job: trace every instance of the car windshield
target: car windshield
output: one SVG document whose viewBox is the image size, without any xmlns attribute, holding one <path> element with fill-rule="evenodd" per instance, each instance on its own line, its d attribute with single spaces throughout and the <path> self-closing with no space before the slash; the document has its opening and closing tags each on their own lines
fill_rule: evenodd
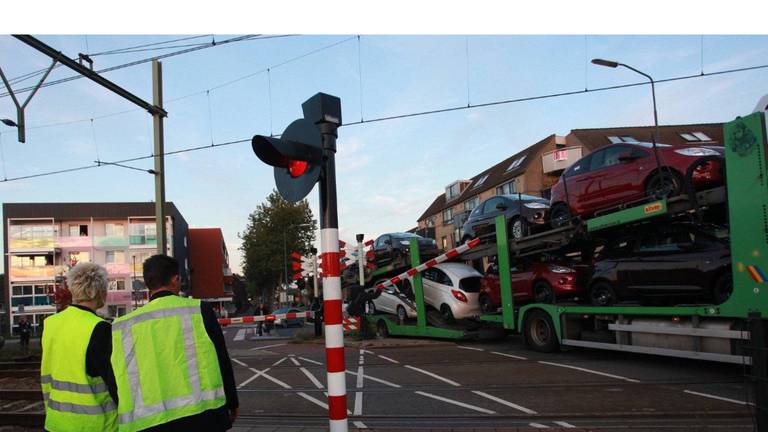
<svg viewBox="0 0 768 432">
<path fill-rule="evenodd" d="M 503 195 L 507 198 L 512 200 L 516 200 L 520 199 L 524 201 L 539 200 L 545 200 L 541 197 L 524 194 L 509 194 L 507 195 Z"/>
<path fill-rule="evenodd" d="M 399 239 L 414 238 L 421 238 L 421 236 L 411 233 L 394 233 L 393 232 L 392 237 Z"/>
</svg>

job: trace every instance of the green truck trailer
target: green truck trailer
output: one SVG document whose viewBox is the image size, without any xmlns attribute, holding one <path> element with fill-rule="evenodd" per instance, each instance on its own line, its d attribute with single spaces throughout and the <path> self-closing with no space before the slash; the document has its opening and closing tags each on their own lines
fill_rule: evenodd
<svg viewBox="0 0 768 432">
<path fill-rule="evenodd" d="M 645 203 L 591 219 L 578 228 L 566 227 L 509 243 L 503 216 L 496 219 L 496 243 L 478 247 L 457 258 L 463 260 L 494 255 L 498 257 L 502 304 L 500 313 L 483 315 L 479 319 L 488 326 L 520 333 L 531 349 L 547 352 L 568 346 L 642 353 L 759 366 L 765 368 L 765 350 L 764 319 L 768 314 L 768 174 L 765 114 L 758 112 L 729 122 L 724 127 L 726 162 L 727 196 L 724 188 L 698 193 L 689 190 L 687 195 Z M 723 304 L 701 304 L 659 307 L 624 305 L 606 307 L 574 304 L 527 304 L 518 308 L 513 302 L 510 274 L 510 262 L 521 256 L 561 248 L 583 236 L 610 229 L 626 229 L 639 222 L 662 223 L 673 215 L 687 214 L 694 219 L 700 206 L 727 199 L 729 217 L 733 283 L 733 292 Z M 476 336 L 483 328 L 462 329 L 454 327 L 428 325 L 421 276 L 415 273 L 413 281 L 418 317 L 416 323 L 398 322 L 388 314 L 371 316 L 380 334 L 445 338 L 461 338 Z M 418 246 L 411 244 L 413 268 L 419 265 Z"/>
</svg>

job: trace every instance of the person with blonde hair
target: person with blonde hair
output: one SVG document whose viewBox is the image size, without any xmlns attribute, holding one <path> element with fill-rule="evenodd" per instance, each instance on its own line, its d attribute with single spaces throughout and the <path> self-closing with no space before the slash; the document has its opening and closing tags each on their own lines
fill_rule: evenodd
<svg viewBox="0 0 768 432">
<path fill-rule="evenodd" d="M 67 284 L 72 296 L 72 305 L 46 319 L 42 339 L 41 382 L 46 411 L 45 429 L 52 432 L 65 431 L 117 431 L 116 386 L 110 360 L 112 347 L 111 325 L 94 312 L 105 305 L 108 281 L 105 269 L 97 264 L 82 262 L 71 268 L 67 275 Z"/>
</svg>

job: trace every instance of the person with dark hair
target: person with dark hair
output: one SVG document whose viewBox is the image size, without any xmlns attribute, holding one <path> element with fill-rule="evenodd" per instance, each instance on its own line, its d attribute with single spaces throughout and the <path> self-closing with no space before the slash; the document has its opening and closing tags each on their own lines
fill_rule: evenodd
<svg viewBox="0 0 768 432">
<path fill-rule="evenodd" d="M 18 330 L 20 337 L 20 345 L 23 351 L 27 353 L 29 348 L 30 338 L 32 327 L 27 319 L 26 315 L 22 315 L 19 320 L 18 325 Z"/>
<path fill-rule="evenodd" d="M 178 295 L 181 285 L 178 261 L 165 255 L 154 255 L 143 263 L 144 281 L 149 290 L 150 300 L 145 306 L 115 320 L 112 325 L 112 337 L 113 347 L 111 359 L 117 387 L 117 412 L 120 431 L 224 431 L 230 429 L 238 414 L 239 405 L 232 367 L 226 348 L 224 337 L 211 305 L 197 299 L 183 298 Z"/>
</svg>

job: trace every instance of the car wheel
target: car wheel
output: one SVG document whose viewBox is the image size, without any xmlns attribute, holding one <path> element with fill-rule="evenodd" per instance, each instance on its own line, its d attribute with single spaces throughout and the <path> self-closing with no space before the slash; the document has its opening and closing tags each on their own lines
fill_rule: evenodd
<svg viewBox="0 0 768 432">
<path fill-rule="evenodd" d="M 386 338 L 389 336 L 388 329 L 386 322 L 383 321 L 385 320 L 379 320 L 377 323 L 377 337 L 380 338 Z"/>
<path fill-rule="evenodd" d="M 405 309 L 402 305 L 398 305 L 396 311 L 398 313 L 396 313 L 398 320 L 399 323 L 404 323 L 407 318 L 407 314 Z"/>
<path fill-rule="evenodd" d="M 590 289 L 590 300 L 592 305 L 599 306 L 610 306 L 616 303 L 617 300 L 614 289 L 610 283 L 604 281 L 600 281 L 592 285 Z"/>
<path fill-rule="evenodd" d="M 540 303 L 554 304 L 556 300 L 555 294 L 552 286 L 548 282 L 544 281 L 537 281 L 533 286 L 533 291 L 535 302 Z"/>
<path fill-rule="evenodd" d="M 524 333 L 526 343 L 532 349 L 539 352 L 550 353 L 559 350 L 559 342 L 557 338 L 557 334 L 552 320 L 549 314 L 540 309 L 535 309 L 527 313 L 525 318 Z"/>
<path fill-rule="evenodd" d="M 655 174 L 646 182 L 646 192 L 647 196 L 657 199 L 667 198 L 678 195 L 680 193 L 682 183 L 679 176 L 670 170 L 663 169 Z"/>
<path fill-rule="evenodd" d="M 454 322 L 455 320 L 452 312 L 450 308 L 447 304 L 443 304 L 440 308 L 440 312 L 442 317 L 445 322 L 450 323 Z"/>
<path fill-rule="evenodd" d="M 415 295 L 411 284 L 409 280 L 404 280 L 402 283 L 402 293 L 408 298 L 412 301 L 415 301 Z"/>
<path fill-rule="evenodd" d="M 550 212 L 550 223 L 553 228 L 558 228 L 567 225 L 570 221 L 572 216 L 569 208 L 567 204 L 563 203 L 557 203 L 551 207 Z"/>
<path fill-rule="evenodd" d="M 479 300 L 481 311 L 484 313 L 492 313 L 496 311 L 496 309 L 493 304 L 489 296 L 484 294 L 482 295 L 481 295 Z"/>
<path fill-rule="evenodd" d="M 719 277 L 715 283 L 713 293 L 713 299 L 716 304 L 721 304 L 727 301 L 731 295 L 733 291 L 733 280 L 732 273 L 729 271 Z"/>
<path fill-rule="evenodd" d="M 515 217 L 512 221 L 510 225 L 510 232 L 511 238 L 515 239 L 519 239 L 524 237 L 528 235 L 528 226 L 527 221 L 523 218 L 519 217 Z"/>
<path fill-rule="evenodd" d="M 374 302 L 370 301 L 368 302 L 368 306 L 369 314 L 371 315 L 375 315 L 377 312 Z"/>
</svg>

